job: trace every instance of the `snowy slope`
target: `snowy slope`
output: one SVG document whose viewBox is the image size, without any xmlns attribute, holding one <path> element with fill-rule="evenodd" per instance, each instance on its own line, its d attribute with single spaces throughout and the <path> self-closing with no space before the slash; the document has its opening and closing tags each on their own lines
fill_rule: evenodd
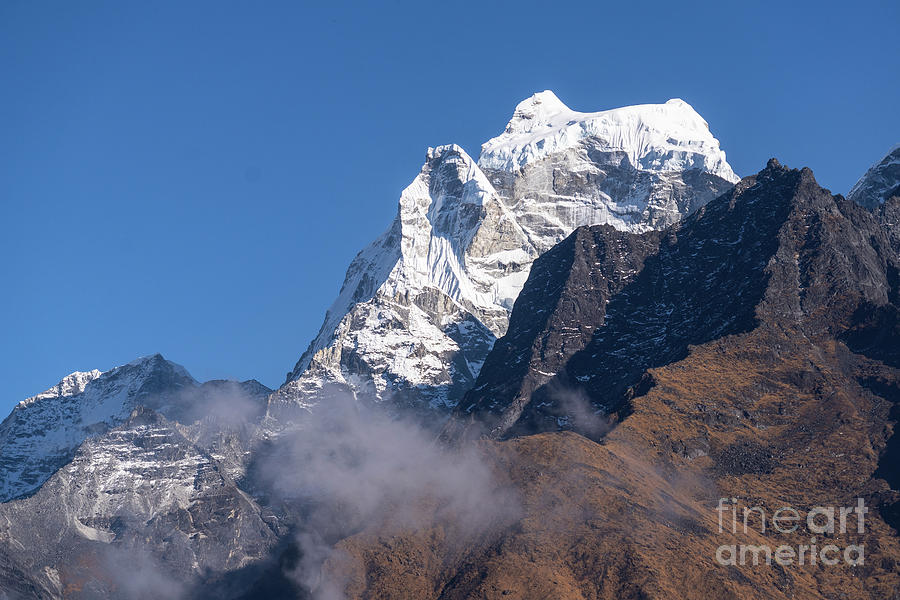
<svg viewBox="0 0 900 600">
<path fill-rule="evenodd" d="M 53 597 L 71 597 L 71 590 L 66 590 L 65 577 L 79 582 L 80 597 L 99 598 L 145 597 L 176 598 L 184 595 L 164 593 L 167 582 L 174 591 L 178 582 L 211 570 L 219 572 L 238 568 L 266 556 L 275 542 L 275 532 L 263 520 L 259 506 L 236 486 L 219 461 L 184 437 L 175 425 L 155 411 L 139 406 L 117 427 L 84 441 L 65 465 L 59 469 L 31 496 L 0 504 L 0 537 L 30 569 L 32 576 L 54 592 Z M 90 565 L 89 575 L 81 576 L 75 556 Z M 134 593 L 123 593 L 121 587 L 133 581 Z M 155 593 L 146 591 L 150 585 L 156 586 Z M 142 579 L 140 570 L 150 570 Z"/>
<path fill-rule="evenodd" d="M 422 395 L 437 408 L 463 390 L 448 390 L 472 382 L 495 337 L 503 332 L 508 313 L 527 275 L 527 267 L 537 254 L 476 163 L 457 145 L 429 148 L 422 171 L 401 194 L 397 216 L 389 229 L 353 260 L 337 300 L 329 310 L 319 334 L 298 363 L 276 399 L 304 404 L 316 403 L 318 392 L 325 383 L 336 383 L 351 393 L 366 393 L 378 398 Z"/>
<path fill-rule="evenodd" d="M 900 195 L 900 143 L 891 149 L 882 159 L 873 164 L 848 193 L 848 198 L 871 210 L 881 205 L 893 195 Z"/>
<path fill-rule="evenodd" d="M 478 164 L 455 144 L 429 149 L 421 172 L 401 194 L 397 216 L 386 232 L 354 258 L 338 297 L 326 315 L 322 328 L 270 402 L 270 416 L 277 418 L 286 406 L 310 409 L 335 390 L 365 400 L 446 413 L 472 383 L 495 339 L 505 332 L 510 311 L 535 258 L 582 225 L 608 223 L 622 230 L 639 231 L 667 226 L 722 193 L 738 180 L 704 121 L 690 106 L 679 100 L 594 113 L 578 113 L 567 108 L 550 92 L 541 92 L 519 104 L 503 134 L 484 144 Z"/>
<path fill-rule="evenodd" d="M 249 457 L 249 449 L 258 432 L 257 424 L 265 409 L 265 400 L 272 390 L 253 380 L 243 382 L 216 380 L 198 384 L 183 367 L 155 354 L 102 373 L 98 370 L 72 373 L 47 391 L 20 402 L 0 425 L 0 502 L 34 492 L 55 472 L 70 461 L 76 449 L 87 440 L 103 436 L 107 431 L 121 426 L 138 407 L 157 411 L 173 422 L 188 439 L 213 457 L 231 477 L 240 477 Z"/>
<path fill-rule="evenodd" d="M 103 373 L 97 371 L 73 373 L 49 390 L 20 402 L 0 426 L 0 502 L 34 491 L 51 475 L 71 458 L 75 450 L 89 437 L 100 434 L 124 422 L 135 407 L 140 404 L 161 408 L 171 401 L 178 389 L 197 384 L 183 367 L 167 361 L 158 354 L 137 360 Z"/>
</svg>

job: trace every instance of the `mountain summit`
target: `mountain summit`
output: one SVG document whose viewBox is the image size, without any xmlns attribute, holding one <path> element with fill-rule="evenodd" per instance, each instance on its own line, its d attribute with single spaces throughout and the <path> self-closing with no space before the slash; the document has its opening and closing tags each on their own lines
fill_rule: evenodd
<svg viewBox="0 0 900 600">
<path fill-rule="evenodd" d="M 331 393 L 340 393 L 405 409 L 423 410 L 441 421 L 475 379 L 496 338 L 506 333 L 509 314 L 535 259 L 582 225 L 608 224 L 619 230 L 641 232 L 670 225 L 730 188 L 737 179 L 706 122 L 686 103 L 679 100 L 592 113 L 574 112 L 548 90 L 519 103 L 504 133 L 485 143 L 477 163 L 457 144 L 428 149 L 420 174 L 401 194 L 396 218 L 386 231 L 353 259 L 338 297 L 327 313 L 322 327 L 270 403 L 270 415 L 277 418 L 286 409 L 310 409 Z"/>
<path fill-rule="evenodd" d="M 123 425 L 137 408 L 151 410 L 189 425 L 200 420 L 221 420 L 240 408 L 242 420 L 254 413 L 254 407 L 237 406 L 235 398 L 244 399 L 243 404 L 257 402 L 256 412 L 261 412 L 265 397 L 272 391 L 253 380 L 245 382 L 213 381 L 200 384 L 181 366 L 155 354 L 106 371 L 75 372 L 67 376 L 49 390 L 20 402 L 0 425 L 0 503 L 34 493 L 61 467 L 71 461 L 77 450 L 85 443 Z M 230 472 L 239 472 L 246 442 L 232 450 L 235 440 L 204 436 L 208 427 L 198 426 L 195 433 L 199 443 L 209 446 Z"/>
<path fill-rule="evenodd" d="M 20 402 L 0 426 L 0 502 L 34 491 L 61 466 L 69 461 L 77 448 L 87 438 L 102 433 L 124 422 L 135 407 L 141 405 L 163 408 L 172 402 L 176 393 L 183 388 L 197 384 L 184 368 L 157 355 L 141 358 L 103 373 L 97 370 L 73 373 L 45 392 Z"/>
<path fill-rule="evenodd" d="M 534 95 L 518 104 L 503 134 L 483 143 L 479 166 L 485 169 L 512 171 L 556 153 L 576 147 L 591 139 L 594 146 L 606 151 L 624 153 L 631 165 L 638 170 L 680 172 L 694 169 L 709 172 L 733 183 L 739 179 L 727 162 L 717 140 L 712 136 L 707 123 L 689 104 L 679 99 L 671 99 L 663 104 L 645 104 L 592 113 L 577 112 L 564 105 L 552 91 L 547 90 Z"/>
</svg>

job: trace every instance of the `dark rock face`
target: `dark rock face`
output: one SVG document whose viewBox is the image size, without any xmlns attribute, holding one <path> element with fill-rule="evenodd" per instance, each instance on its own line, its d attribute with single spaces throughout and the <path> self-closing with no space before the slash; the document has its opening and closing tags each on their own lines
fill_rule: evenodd
<svg viewBox="0 0 900 600">
<path fill-rule="evenodd" d="M 650 232 L 641 236 L 625 233 L 605 225 L 579 229 L 536 261 L 527 284 L 518 298 L 512 315 L 509 333 L 496 343 L 482 370 L 483 375 L 455 411 L 460 417 L 484 411 L 504 414 L 506 421 L 515 420 L 532 393 L 550 379 L 550 374 L 557 372 L 573 354 L 585 347 L 598 327 L 604 323 L 608 299 L 622 290 L 641 269 L 646 256 L 656 253 L 660 237 L 659 232 Z M 505 413 L 502 408 L 515 407 Z"/>
<path fill-rule="evenodd" d="M 855 204 L 819 188 L 810 170 L 789 170 L 772 160 L 766 169 L 661 234 L 626 235 L 603 228 L 582 229 L 536 263 L 514 311 L 508 333 L 496 345 L 474 387 L 457 409 L 457 420 L 444 433 L 452 437 L 483 423 L 492 437 L 579 427 L 579 416 L 582 422 L 627 409 L 627 398 L 640 390 L 646 370 L 684 359 L 691 346 L 752 330 L 763 325 L 810 336 L 848 336 L 848 343 L 887 360 L 897 350 L 898 261 L 885 232 L 872 215 Z M 603 260 L 606 248 L 619 246 L 628 260 Z M 589 260 L 570 258 L 591 238 Z M 573 397 L 582 405 L 578 410 L 566 406 Z M 577 296 L 580 302 L 571 302 L 567 293 Z"/>
</svg>

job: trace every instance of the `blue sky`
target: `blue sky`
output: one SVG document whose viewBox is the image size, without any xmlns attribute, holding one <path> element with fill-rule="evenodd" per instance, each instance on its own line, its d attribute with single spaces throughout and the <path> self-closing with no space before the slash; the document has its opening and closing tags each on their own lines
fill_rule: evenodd
<svg viewBox="0 0 900 600">
<path fill-rule="evenodd" d="M 895 39 L 900 16 L 897 2 L 724 3 L 467 3 L 304 6 L 296 2 L 8 2 L 0 3 L 0 234 L 2 297 L 0 301 L 2 414 L 20 399 L 48 388 L 70 371 L 108 368 L 157 351 L 185 366 L 198 378 L 252 378 L 277 387 L 315 334 L 354 254 L 391 222 L 399 193 L 417 174 L 427 147 L 456 141 L 475 156 L 481 143 L 500 132 L 519 100 L 548 87 L 573 109 L 590 111 L 682 97 L 704 115 L 739 175 L 755 172 L 773 155 L 790 166 L 811 166 L 823 186 L 845 193 L 867 167 L 900 140 L 900 53 Z"/>
</svg>

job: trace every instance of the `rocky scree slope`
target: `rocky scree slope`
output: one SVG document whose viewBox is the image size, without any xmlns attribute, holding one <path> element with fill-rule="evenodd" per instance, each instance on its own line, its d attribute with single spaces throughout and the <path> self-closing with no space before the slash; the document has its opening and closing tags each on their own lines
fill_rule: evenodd
<svg viewBox="0 0 900 600">
<path fill-rule="evenodd" d="M 177 426 L 152 409 L 137 407 L 122 424 L 100 436 L 87 439 L 70 460 L 30 497 L 0 504 L 0 538 L 5 548 L 14 548 L 16 560 L 27 567 L 28 578 L 47 592 L 36 597 L 63 598 L 180 597 L 196 581 L 266 559 L 277 542 L 279 531 L 254 500 L 242 492 L 221 463 L 184 437 Z"/>
</svg>

